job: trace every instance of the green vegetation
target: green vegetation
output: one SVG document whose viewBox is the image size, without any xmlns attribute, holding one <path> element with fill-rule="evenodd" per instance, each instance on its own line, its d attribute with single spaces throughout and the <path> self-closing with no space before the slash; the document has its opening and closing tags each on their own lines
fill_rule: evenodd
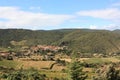
<svg viewBox="0 0 120 80">
<path fill-rule="evenodd" d="M 2 29 L 0 31 L 0 37 L 1 35 L 0 41 L 0 43 L 1 41 L 0 46 L 5 47 L 7 47 L 11 45 L 10 42 L 13 41 L 18 41 L 27 40 L 26 44 L 30 46 L 30 45 L 45 44 L 52 44 L 52 43 L 57 41 L 63 37 L 63 35 L 67 32 L 63 33 L 65 32 L 53 31 L 41 31 L 43 30 L 35 31 L 30 30 L 18 29 L 4 29 L 6 30 Z"/>
<path fill-rule="evenodd" d="M 40 30 L 36 31 L 20 29 L 1 29 L 0 32 L 0 47 L 6 47 L 10 46 L 12 47 L 17 46 L 17 47 L 21 45 L 18 44 L 21 43 L 25 46 L 31 46 L 40 44 L 43 45 L 53 45 L 68 46 L 69 49 L 81 52 L 82 53 L 100 53 L 104 54 L 113 53 L 119 53 L 120 51 L 119 49 L 120 45 L 120 34 L 118 34 L 118 31 L 114 31 L 100 30 L 93 30 L 77 29 L 55 30 L 46 31 Z"/>
<path fill-rule="evenodd" d="M 1 75 L 1 78 L 4 80 L 45 80 L 45 77 L 47 76 L 43 75 L 42 75 L 38 72 L 40 71 L 32 70 L 26 70 L 26 71 L 21 69 L 17 71 L 13 71 L 10 73 L 6 73 Z"/>
<path fill-rule="evenodd" d="M 85 73 L 82 71 L 83 69 L 79 61 L 75 60 L 73 60 L 70 64 L 68 68 L 69 69 L 68 73 L 70 77 L 70 80 L 85 80 L 87 78 L 87 74 L 86 76 Z"/>
<path fill-rule="evenodd" d="M 118 78 L 118 80 L 120 79 L 119 74 L 115 71 L 119 72 L 119 62 L 117 61 L 118 62 L 113 61 L 115 65 L 115 66 L 110 67 L 108 66 L 110 61 L 108 60 L 112 60 L 115 58 L 89 58 L 85 60 L 84 61 L 84 62 L 79 61 L 79 58 L 75 59 L 73 59 L 72 62 L 65 63 L 67 64 L 69 63 L 68 67 L 65 65 L 63 64 L 67 61 L 64 62 L 64 60 L 59 60 L 59 59 L 55 61 L 22 61 L 6 60 L 0 61 L 0 71 L 1 79 L 4 80 L 15 80 L 19 78 L 20 78 L 20 80 L 27 78 L 27 80 L 36 80 L 32 78 L 35 76 L 37 77 L 38 75 L 40 79 L 43 78 L 47 79 L 48 80 L 69 80 L 67 79 L 74 80 L 92 80 L 92 79 L 94 75 L 94 80 L 101 80 L 104 74 L 109 76 L 111 74 L 117 74 Z M 56 63 L 54 67 L 58 67 L 59 70 L 46 68 L 46 66 L 50 67 L 52 65 L 48 65 L 51 63 L 52 64 Z M 63 66 L 65 67 L 63 69 L 59 69 Z M 105 80 L 109 80 L 109 79 L 102 79 Z M 120 60 L 116 58 L 116 59 L 120 61 Z M 111 79 L 110 80 L 114 80 L 115 79 Z M 31 69 L 30 67 L 31 65 Z M 102 73 L 103 75 L 101 75 Z M 31 76 L 32 74 L 33 76 Z M 105 78 L 105 76 L 103 77 Z M 81 59 L 82 61 L 82 58 Z M 46 69 L 43 69 L 44 68 Z M 96 70 L 97 69 L 99 70 Z M 86 76 L 87 75 L 89 76 Z M 99 76 L 100 75 L 102 76 Z M 43 80 L 45 79 L 42 79 Z"/>
<path fill-rule="evenodd" d="M 78 58 L 76 53 L 74 51 L 73 53 L 75 54 L 72 54 L 72 59 L 68 67 L 69 80 L 84 80 L 88 77 L 87 76 L 85 73 L 84 71 L 83 73 L 83 68 L 80 61 L 78 61 Z"/>
</svg>

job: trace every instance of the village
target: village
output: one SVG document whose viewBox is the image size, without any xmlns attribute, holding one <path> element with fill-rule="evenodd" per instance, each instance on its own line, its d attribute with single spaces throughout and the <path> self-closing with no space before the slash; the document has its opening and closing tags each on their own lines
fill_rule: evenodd
<svg viewBox="0 0 120 80">
<path fill-rule="evenodd" d="M 69 50 L 67 46 L 61 46 L 43 45 L 37 45 L 29 47 L 24 46 L 20 47 L 16 47 L 16 49 L 14 52 L 9 46 L 8 50 L 4 51 L 0 51 L 0 69 L 2 72 L 3 74 L 4 70 L 9 70 L 7 71 L 14 70 L 12 71 L 20 70 L 22 68 L 24 70 L 37 70 L 42 72 L 42 74 L 44 74 L 48 76 L 53 80 L 55 78 L 52 74 L 61 76 L 57 78 L 63 77 L 61 78 L 67 78 L 64 76 L 68 73 L 66 72 L 68 64 L 70 64 L 73 56 L 77 54 L 77 60 L 81 62 L 81 64 L 84 68 L 83 67 L 83 72 L 85 72 L 89 75 L 88 78 L 91 78 L 91 75 L 88 74 L 95 74 L 94 71 L 94 69 L 98 69 L 96 68 L 107 65 L 111 63 L 115 64 L 116 68 L 119 69 L 119 62 L 120 64 L 119 56 L 114 54 L 105 55 L 103 54 L 96 54 L 98 53 L 91 54 L 85 53 L 83 54 L 79 52 L 76 53 L 74 52 L 74 55 L 72 55 L 73 52 L 70 50 Z"/>
<path fill-rule="evenodd" d="M 36 45 L 38 46 L 26 47 L 22 47 L 19 51 L 19 52 L 6 51 L 5 53 L 5 51 L 1 51 L 0 54 L 1 61 L 2 59 L 13 60 L 19 60 L 17 59 L 22 60 L 37 60 L 35 61 L 48 60 L 46 61 L 50 60 L 54 60 L 53 61 L 58 58 L 60 58 L 60 55 L 62 58 L 62 53 L 66 52 L 67 51 L 67 47 L 65 46 L 61 47 L 57 46 L 53 46 L 41 45 Z"/>
<path fill-rule="evenodd" d="M 70 51 L 67 46 L 59 46 L 43 45 L 37 45 L 35 46 L 28 47 L 24 46 L 19 48 L 19 51 L 15 52 L 17 51 L 6 50 L 8 51 L 0 51 L 0 60 L 6 59 L 7 60 L 15 60 L 30 61 L 54 61 L 58 59 L 70 59 L 71 57 L 70 53 L 71 54 L 72 53 L 71 49 Z M 115 54 L 109 53 L 108 55 L 93 53 L 95 54 L 86 53 L 82 54 L 84 53 L 77 52 L 77 56 L 80 58 L 90 58 L 97 57 L 95 58 L 109 57 L 118 56 L 114 53 Z"/>
</svg>

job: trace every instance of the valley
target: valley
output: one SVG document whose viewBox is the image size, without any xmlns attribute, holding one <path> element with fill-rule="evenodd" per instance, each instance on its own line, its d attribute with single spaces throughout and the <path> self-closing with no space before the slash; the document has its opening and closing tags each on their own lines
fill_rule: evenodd
<svg viewBox="0 0 120 80">
<path fill-rule="evenodd" d="M 37 31 L 18 29 L 2 29 L 4 30 L 0 30 L 0 69 L 1 79 L 4 80 L 10 77 L 14 76 L 19 77 L 20 74 L 22 79 L 23 77 L 22 76 L 26 76 L 27 80 L 29 79 L 30 75 L 35 75 L 35 76 L 39 75 L 40 80 L 68 80 L 69 76 L 70 76 L 69 71 L 76 66 L 72 66 L 72 65 L 81 66 L 80 68 L 81 73 L 83 72 L 88 76 L 84 79 L 87 80 L 94 80 L 93 78 L 97 76 L 96 70 L 104 68 L 107 69 L 107 66 L 112 65 L 110 64 L 114 65 L 115 70 L 120 70 L 120 37 L 119 30 L 112 31 L 100 30 L 74 29 L 64 29 L 58 30 L 42 31 Z M 73 67 L 73 68 L 71 68 L 69 67 Z M 78 64 L 73 64 L 76 63 Z"/>
</svg>

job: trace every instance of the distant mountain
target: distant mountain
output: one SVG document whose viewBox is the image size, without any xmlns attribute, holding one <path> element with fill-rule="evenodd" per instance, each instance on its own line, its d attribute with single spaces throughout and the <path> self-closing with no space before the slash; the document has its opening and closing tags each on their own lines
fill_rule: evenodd
<svg viewBox="0 0 120 80">
<path fill-rule="evenodd" d="M 111 31 L 105 30 L 97 30 L 81 29 L 68 29 L 52 30 L 34 30 L 17 29 L 0 29 L 0 46 L 2 47 L 6 47 L 11 46 L 10 43 L 10 41 L 16 41 L 27 40 L 27 43 L 25 43 L 29 46 L 41 44 L 44 45 L 51 45 L 68 46 L 68 48 L 73 50 L 82 52 L 83 53 L 107 53 L 120 52 L 120 30 Z"/>
</svg>

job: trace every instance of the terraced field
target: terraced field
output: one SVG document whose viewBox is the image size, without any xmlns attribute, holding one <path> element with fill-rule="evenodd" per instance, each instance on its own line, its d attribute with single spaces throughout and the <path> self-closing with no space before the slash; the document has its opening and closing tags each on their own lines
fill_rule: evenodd
<svg viewBox="0 0 120 80">
<path fill-rule="evenodd" d="M 49 69 L 52 64 L 56 62 L 54 61 L 27 61 L 13 60 L 14 61 L 6 60 L 2 60 L 4 61 L 0 61 L 0 66 L 11 68 L 13 68 L 18 69 L 22 67 L 23 69 L 27 69 L 32 68 L 39 69 L 48 68 Z M 88 63 L 98 63 L 113 62 L 120 62 L 120 59 L 113 57 L 109 57 L 111 58 L 80 58 L 80 61 L 84 61 Z M 60 66 L 56 64 L 53 66 L 53 70 L 58 70 L 64 68 L 63 66 Z M 70 59 L 61 59 L 69 62 L 72 60 Z"/>
</svg>

